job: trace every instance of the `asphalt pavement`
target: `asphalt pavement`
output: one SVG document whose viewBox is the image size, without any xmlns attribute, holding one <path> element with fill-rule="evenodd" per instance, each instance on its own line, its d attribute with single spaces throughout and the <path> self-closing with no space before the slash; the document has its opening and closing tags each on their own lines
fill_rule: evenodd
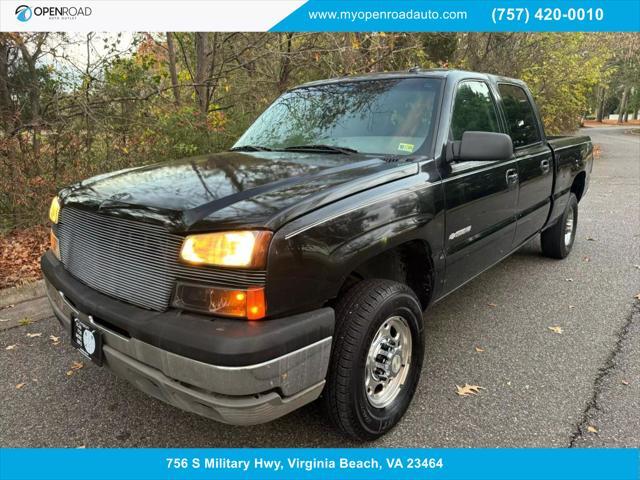
<svg viewBox="0 0 640 480">
<path fill-rule="evenodd" d="M 507 447 L 640 446 L 640 308 L 634 298 L 640 291 L 640 138 L 617 128 L 594 128 L 585 130 L 601 148 L 601 156 L 595 162 L 590 191 L 580 204 L 577 240 L 570 258 L 560 261 L 542 258 L 537 240 L 428 310 L 425 315 L 427 337 L 426 356 L 421 382 L 410 409 L 397 428 L 369 446 L 406 447 Z M 147 396 L 103 368 L 90 364 L 71 348 L 57 321 L 43 311 L 42 300 L 31 300 L 0 311 L 0 343 L 0 447 L 334 447 L 359 445 L 337 434 L 327 422 L 321 408 L 315 403 L 272 423 L 248 428 L 227 426 L 179 410 Z M 466 383 L 483 387 L 477 396 L 459 397 L 455 387 Z M 74 362 L 83 362 L 82 368 L 73 369 Z M 548 327 L 560 327 L 563 333 L 556 333 Z"/>
</svg>

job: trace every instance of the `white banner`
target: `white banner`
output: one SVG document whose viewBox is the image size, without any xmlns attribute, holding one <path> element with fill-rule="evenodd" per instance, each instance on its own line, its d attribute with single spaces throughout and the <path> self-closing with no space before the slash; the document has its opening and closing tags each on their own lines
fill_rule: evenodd
<svg viewBox="0 0 640 480">
<path fill-rule="evenodd" d="M 0 0 L 0 31 L 67 31 L 74 32 L 97 31 L 266 31 L 304 4 L 305 0 L 158 0 L 110 1 L 100 0 L 36 1 L 24 0 L 12 1 Z"/>
</svg>

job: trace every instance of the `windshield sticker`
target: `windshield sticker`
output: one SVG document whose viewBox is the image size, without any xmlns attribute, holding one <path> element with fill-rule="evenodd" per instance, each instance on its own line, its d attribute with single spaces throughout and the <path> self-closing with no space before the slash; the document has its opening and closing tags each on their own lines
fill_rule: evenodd
<svg viewBox="0 0 640 480">
<path fill-rule="evenodd" d="M 398 146 L 398 150 L 401 151 L 405 152 L 412 153 L 414 149 L 414 144 L 402 143 L 401 142 Z"/>
</svg>

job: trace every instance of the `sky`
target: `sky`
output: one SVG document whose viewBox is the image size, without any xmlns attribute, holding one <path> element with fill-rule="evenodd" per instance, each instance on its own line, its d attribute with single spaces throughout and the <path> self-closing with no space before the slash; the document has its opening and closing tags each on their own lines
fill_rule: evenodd
<svg viewBox="0 0 640 480">
<path fill-rule="evenodd" d="M 78 76 L 85 71 L 88 63 L 95 66 L 96 70 L 101 70 L 102 66 L 98 61 L 112 58 L 116 53 L 122 56 L 128 56 L 132 54 L 135 36 L 132 32 L 112 33 L 96 32 L 91 34 L 81 33 L 68 33 L 65 41 L 61 41 L 58 37 L 54 36 L 48 41 L 48 47 L 55 54 L 49 54 L 42 57 L 42 63 L 51 64 L 58 72 L 67 74 L 73 77 Z M 112 47 L 115 43 L 115 51 L 108 50 L 105 45 Z M 89 50 L 87 50 L 87 41 L 90 35 Z M 93 75 L 99 76 L 99 72 L 94 70 Z"/>
</svg>

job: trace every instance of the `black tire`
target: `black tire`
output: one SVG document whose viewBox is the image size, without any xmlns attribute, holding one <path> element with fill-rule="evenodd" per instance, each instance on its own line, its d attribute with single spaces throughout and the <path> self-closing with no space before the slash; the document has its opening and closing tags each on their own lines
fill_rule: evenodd
<svg viewBox="0 0 640 480">
<path fill-rule="evenodd" d="M 575 195 L 571 193 L 567 206 L 564 213 L 554 225 L 541 233 L 541 245 L 543 254 L 548 257 L 558 259 L 562 259 L 568 256 L 573 246 L 575 239 L 578 223 L 578 202 Z M 570 215 L 573 215 L 572 229 L 570 240 L 567 244 L 565 237 L 567 221 Z"/>
<path fill-rule="evenodd" d="M 360 282 L 345 293 L 336 306 L 336 327 L 326 385 L 323 395 L 326 409 L 333 423 L 346 435 L 359 440 L 374 440 L 392 429 L 404 415 L 414 395 L 420 375 L 424 353 L 424 338 L 421 306 L 414 292 L 407 286 L 394 281 L 375 279 Z M 396 396 L 386 408 L 376 408 L 370 402 L 365 387 L 366 361 L 372 341 L 381 326 L 393 316 L 400 316 L 405 319 L 411 333 L 411 354 L 406 377 Z"/>
</svg>

